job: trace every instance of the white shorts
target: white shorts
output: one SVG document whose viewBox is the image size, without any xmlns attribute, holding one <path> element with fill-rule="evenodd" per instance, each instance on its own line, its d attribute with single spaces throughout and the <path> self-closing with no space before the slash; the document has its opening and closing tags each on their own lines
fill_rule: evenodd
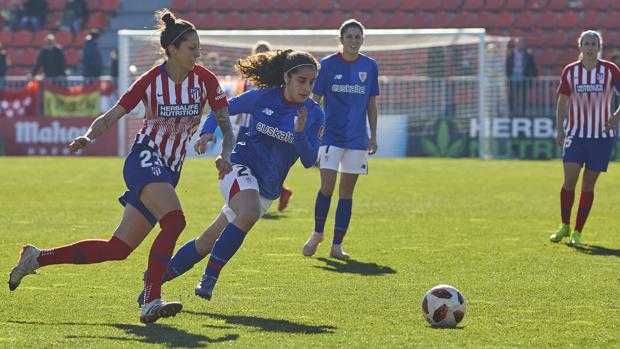
<svg viewBox="0 0 620 349">
<path fill-rule="evenodd" d="M 320 169 L 330 169 L 341 173 L 358 174 L 368 174 L 368 154 L 367 150 L 345 149 L 330 145 L 324 145 L 319 148 L 319 157 Z"/>
<path fill-rule="evenodd" d="M 259 203 L 261 211 L 261 216 L 265 214 L 273 201 L 262 196 L 261 197 L 257 180 L 249 168 L 243 165 L 235 164 L 234 163 L 232 171 L 227 174 L 220 182 L 220 190 L 226 202 L 222 209 L 223 212 L 229 222 L 233 222 L 236 217 L 235 213 L 228 205 L 229 200 L 238 192 L 242 190 L 256 190 L 259 194 Z"/>
</svg>

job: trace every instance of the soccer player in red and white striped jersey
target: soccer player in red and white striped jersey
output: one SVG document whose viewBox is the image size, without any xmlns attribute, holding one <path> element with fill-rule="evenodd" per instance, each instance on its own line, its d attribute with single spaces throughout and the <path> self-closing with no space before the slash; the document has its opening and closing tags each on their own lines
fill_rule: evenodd
<svg viewBox="0 0 620 349">
<path fill-rule="evenodd" d="M 563 70 L 560 84 L 558 88 L 558 96 L 556 116 L 557 144 L 563 147 L 564 182 L 560 193 L 561 213 L 562 223 L 558 231 L 550 236 L 551 242 L 558 242 L 570 235 L 569 244 L 577 246 L 581 244 L 581 234 L 593 202 L 595 184 L 601 172 L 606 172 L 614 143 L 615 132 L 609 123 L 615 121 L 614 128 L 617 123 L 618 111 L 612 114 L 613 94 L 620 90 L 620 69 L 613 63 L 598 58 L 603 42 L 600 33 L 590 30 L 582 33 L 578 40 L 580 59 L 566 66 Z M 582 167 L 584 167 L 582 178 L 581 193 L 574 231 L 570 233 L 570 218 L 575 196 L 574 192 Z"/>
<path fill-rule="evenodd" d="M 136 81 L 115 106 L 95 120 L 85 135 L 76 138 L 69 146 L 72 153 L 84 148 L 142 101 L 146 108 L 144 124 L 138 134 L 124 165 L 123 174 L 128 189 L 118 200 L 126 207 L 121 221 L 110 240 L 85 240 L 61 247 L 41 250 L 31 245 L 23 246 L 17 266 L 11 272 L 9 282 L 10 290 L 16 289 L 25 275 L 32 274 L 39 267 L 56 264 L 88 264 L 114 260 L 123 260 L 139 245 L 158 221 L 161 229 L 153 244 L 149 255 L 148 270 L 145 280 L 145 302 L 140 315 L 140 322 L 151 323 L 162 317 L 175 316 L 183 306 L 177 302 L 164 302 L 161 298 L 161 281 L 178 237 L 185 226 L 185 218 L 175 188 L 179 180 L 188 141 L 198 127 L 204 107 L 208 102 L 224 135 L 222 152 L 216 160 L 216 166 L 222 175 L 231 171 L 230 157 L 234 140 L 228 112 L 228 103 L 213 73 L 195 63 L 200 54 L 200 41 L 194 25 L 184 20 L 177 20 L 168 10 L 156 11 L 156 17 L 159 21 L 160 43 L 167 56 L 165 63 L 152 69 L 140 77 Z"/>
</svg>

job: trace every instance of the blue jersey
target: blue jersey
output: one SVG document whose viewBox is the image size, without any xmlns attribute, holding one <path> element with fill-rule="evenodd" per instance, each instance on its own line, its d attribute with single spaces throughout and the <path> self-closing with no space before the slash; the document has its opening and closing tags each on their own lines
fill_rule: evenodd
<svg viewBox="0 0 620 349">
<path fill-rule="evenodd" d="M 336 146 L 342 148 L 364 150 L 368 148 L 368 134 L 366 116 L 366 111 L 369 98 L 379 95 L 378 68 L 376 61 L 370 57 L 360 54 L 357 60 L 352 62 L 347 61 L 338 53 L 326 57 L 321 60 L 319 73 L 313 89 L 314 94 L 324 97 L 324 107 L 326 118 L 326 131 L 322 144 Z"/>
<path fill-rule="evenodd" d="M 252 115 L 250 127 L 244 142 L 236 143 L 231 158 L 231 163 L 248 166 L 258 181 L 261 196 L 273 200 L 279 197 L 282 186 L 291 166 L 300 158 L 303 165 L 307 168 L 313 166 L 317 159 L 318 151 L 323 133 L 325 118 L 322 108 L 310 98 L 302 104 L 292 104 L 284 99 L 282 88 L 268 88 L 248 91 L 229 100 L 229 113 L 233 115 L 241 113 L 248 113 Z M 308 112 L 307 120 L 303 132 L 294 132 L 294 123 L 298 111 L 302 106 L 306 108 Z M 200 134 L 209 133 L 214 133 L 217 126 L 213 112 L 211 112 L 202 129 Z"/>
</svg>

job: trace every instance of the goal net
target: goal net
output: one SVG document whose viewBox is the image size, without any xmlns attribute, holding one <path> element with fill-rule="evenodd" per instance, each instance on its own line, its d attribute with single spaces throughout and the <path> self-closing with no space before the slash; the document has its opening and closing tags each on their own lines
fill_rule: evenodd
<svg viewBox="0 0 620 349">
<path fill-rule="evenodd" d="M 365 30 L 365 41 L 361 52 L 377 60 L 379 66 L 381 95 L 377 97 L 378 109 L 378 156 L 391 157 L 417 156 L 493 158 L 493 151 L 497 146 L 492 140 L 493 118 L 507 116 L 505 62 L 508 38 L 487 35 L 484 29 L 415 29 L 375 30 Z M 218 75 L 220 83 L 229 96 L 242 92 L 239 78 L 232 69 L 237 60 L 250 54 L 251 49 L 258 40 L 266 40 L 275 48 L 289 48 L 310 52 L 318 59 L 338 51 L 338 30 L 234 30 L 230 31 L 199 31 L 202 50 L 201 63 Z M 123 94 L 137 77 L 164 59 L 159 43 L 159 32 L 144 30 L 119 30 L 119 91 Z M 142 124 L 143 106 L 139 105 L 121 123 L 119 147 L 119 155 L 125 155 L 137 130 Z M 219 151 L 217 145 L 209 151 L 213 156 Z M 193 147 L 189 147 L 187 156 L 194 156 Z"/>
</svg>

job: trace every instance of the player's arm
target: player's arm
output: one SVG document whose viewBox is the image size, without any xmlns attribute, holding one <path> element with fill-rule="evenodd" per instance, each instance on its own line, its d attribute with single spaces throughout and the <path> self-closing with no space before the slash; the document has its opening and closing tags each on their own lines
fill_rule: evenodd
<svg viewBox="0 0 620 349">
<path fill-rule="evenodd" d="M 69 146 L 71 153 L 74 153 L 83 148 L 88 146 L 92 141 L 101 135 L 115 124 L 126 112 L 125 108 L 118 104 L 117 104 L 99 117 L 95 119 L 85 134 L 74 139 Z"/>
<path fill-rule="evenodd" d="M 298 112 L 295 127 L 294 137 L 295 147 L 302 163 L 305 168 L 311 168 L 316 162 L 324 125 L 324 114 L 321 108 L 317 106 L 309 112 L 305 107 L 300 109 Z M 313 123 L 310 125 L 305 125 L 309 122 Z"/>
<path fill-rule="evenodd" d="M 376 96 L 371 96 L 368 101 L 367 108 L 367 113 L 370 130 L 370 137 L 368 149 L 369 154 L 373 154 L 376 153 L 378 147 L 377 140 L 377 132 L 376 134 L 377 126 L 377 117 L 378 113 L 377 111 Z"/>
<path fill-rule="evenodd" d="M 612 130 L 616 128 L 620 119 L 620 105 L 618 108 L 606 123 L 605 126 L 605 131 L 607 131 Z M 618 79 L 615 83 L 614 88 L 616 95 L 620 95 L 620 70 L 619 72 L 616 66 L 615 72 L 618 77 Z"/>
<path fill-rule="evenodd" d="M 564 94 L 560 93 L 558 95 L 556 111 L 556 142 L 559 146 L 563 146 L 565 137 L 564 122 L 568 108 L 569 96 Z"/>
</svg>

